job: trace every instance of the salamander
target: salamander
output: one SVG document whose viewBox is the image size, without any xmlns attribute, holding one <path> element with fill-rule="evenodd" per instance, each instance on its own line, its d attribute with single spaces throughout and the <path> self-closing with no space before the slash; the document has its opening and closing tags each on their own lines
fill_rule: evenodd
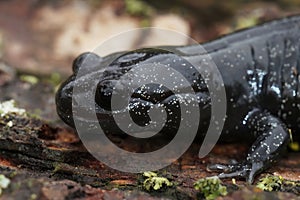
<svg viewBox="0 0 300 200">
<path fill-rule="evenodd" d="M 197 57 L 200 61 L 204 59 L 205 55 L 209 55 L 216 65 L 222 77 L 226 93 L 227 106 L 225 122 L 221 134 L 220 141 L 254 141 L 250 147 L 245 160 L 240 163 L 232 164 L 217 164 L 209 166 L 210 169 L 224 171 L 218 176 L 222 178 L 231 177 L 241 177 L 252 183 L 255 176 L 271 166 L 285 153 L 292 136 L 294 140 L 299 140 L 300 122 L 300 42 L 300 16 L 293 16 L 276 20 L 223 36 L 214 40 L 201 44 L 206 52 L 202 51 L 198 45 L 182 46 L 172 46 L 161 48 L 144 48 L 126 52 L 119 52 L 103 57 L 91 52 L 83 53 L 73 61 L 73 74 L 60 87 L 56 95 L 57 113 L 64 122 L 73 127 L 74 123 L 72 112 L 72 103 L 73 87 L 77 84 L 84 84 L 84 81 L 76 79 L 78 70 L 84 68 L 86 78 L 96 80 L 97 88 L 94 95 L 95 109 L 99 122 L 107 134 L 118 134 L 122 136 L 126 135 L 116 124 L 111 114 L 116 109 L 120 112 L 129 111 L 134 122 L 140 126 L 145 127 L 151 122 L 148 110 L 156 104 L 163 105 L 167 112 L 167 122 L 160 131 L 160 136 L 162 140 L 169 137 L 173 138 L 180 121 L 180 115 L 179 102 L 171 89 L 158 84 L 152 83 L 138 87 L 133 93 L 126 107 L 112 108 L 110 103 L 115 84 L 125 74 L 131 70 L 137 68 L 142 64 L 162 64 L 172 67 L 186 78 L 193 89 L 196 96 L 196 100 L 201 112 L 199 123 L 198 138 L 203 138 L 211 115 L 211 95 L 202 75 L 181 57 Z M 181 86 L 179 81 L 175 78 L 174 82 L 182 95 L 190 93 L 185 86 Z M 125 85 L 131 83 L 129 79 L 124 79 L 121 83 Z M 85 66 L 84 61 L 91 64 Z M 175 77 L 166 77 L 170 80 Z"/>
</svg>

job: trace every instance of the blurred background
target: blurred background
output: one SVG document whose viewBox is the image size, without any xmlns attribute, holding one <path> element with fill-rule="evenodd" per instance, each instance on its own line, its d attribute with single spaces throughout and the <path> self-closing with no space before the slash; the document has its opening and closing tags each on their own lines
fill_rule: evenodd
<svg viewBox="0 0 300 200">
<path fill-rule="evenodd" d="M 131 29 L 150 26 L 175 30 L 185 34 L 202 43 L 242 28 L 250 27 L 263 22 L 282 17 L 300 13 L 300 0 L 269 0 L 261 1 L 239 0 L 224 1 L 212 0 L 170 0 L 166 1 L 146 0 L 48 0 L 0 0 L 0 101 L 13 98 L 23 107 L 30 109 L 48 119 L 56 119 L 54 93 L 59 83 L 71 74 L 71 63 L 81 52 L 90 51 L 114 35 Z M 148 44 L 155 40 L 155 35 L 148 34 L 143 36 L 139 35 L 132 37 L 129 43 L 144 42 Z M 125 41 L 117 44 L 117 47 L 124 45 Z M 173 44 L 183 43 L 186 41 L 177 41 Z M 172 37 L 168 42 L 172 44 Z"/>
<path fill-rule="evenodd" d="M 190 36 L 198 42 L 203 42 L 244 27 L 252 26 L 258 23 L 285 16 L 300 13 L 300 0 L 269 0 L 261 1 L 239 0 L 224 1 L 212 0 L 203 0 L 199 1 L 191 0 L 154 1 L 148 0 L 63 0 L 0 0 L 0 43 L 1 59 L 9 64 L 23 71 L 45 74 L 56 72 L 65 75 L 71 73 L 71 61 L 79 54 L 85 51 L 91 51 L 98 45 L 112 36 L 121 32 L 135 28 L 152 26 L 176 30 Z M 151 41 L 151 34 L 141 39 Z M 141 40 L 137 35 L 136 40 Z"/>
</svg>

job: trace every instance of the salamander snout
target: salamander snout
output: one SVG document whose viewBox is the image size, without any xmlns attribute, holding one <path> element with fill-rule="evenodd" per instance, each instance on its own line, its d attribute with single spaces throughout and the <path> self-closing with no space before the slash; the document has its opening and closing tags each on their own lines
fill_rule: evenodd
<svg viewBox="0 0 300 200">
<path fill-rule="evenodd" d="M 88 52 L 87 52 L 78 56 L 73 62 L 72 68 L 73 70 L 73 75 L 72 75 L 63 83 L 61 85 L 56 94 L 56 102 L 57 112 L 59 116 L 64 122 L 73 127 L 74 127 L 72 108 L 73 89 L 75 85 L 76 84 L 81 84 L 80 77 L 76 77 L 79 72 L 79 68 L 80 70 L 80 76 L 86 76 L 85 73 L 89 76 L 88 74 L 100 66 L 102 59 L 101 57 L 94 53 Z"/>
<path fill-rule="evenodd" d="M 59 116 L 64 122 L 73 127 L 74 127 L 74 124 L 72 114 L 72 103 L 73 87 L 75 76 L 71 76 L 63 83 L 61 85 L 56 94 L 56 106 L 57 112 Z"/>
</svg>

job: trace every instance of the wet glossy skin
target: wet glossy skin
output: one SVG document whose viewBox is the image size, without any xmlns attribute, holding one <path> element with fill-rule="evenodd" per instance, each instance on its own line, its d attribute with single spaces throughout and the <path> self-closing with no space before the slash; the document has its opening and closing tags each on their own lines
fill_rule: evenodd
<svg viewBox="0 0 300 200">
<path fill-rule="evenodd" d="M 296 16 L 267 23 L 263 25 L 228 35 L 202 45 L 216 64 L 222 76 L 225 86 L 227 98 L 227 116 L 221 136 L 221 140 L 239 141 L 252 139 L 254 142 L 250 148 L 247 157 L 244 162 L 232 165 L 211 165 L 210 169 L 225 170 L 219 177 L 230 177 L 239 176 L 244 177 L 251 183 L 256 175 L 277 161 L 285 151 L 290 138 L 288 129 L 290 129 L 294 139 L 299 140 L 300 123 L 300 84 L 299 80 L 300 64 L 300 17 Z M 76 59 L 73 64 L 74 73 L 60 88 L 56 95 L 57 111 L 62 120 L 74 127 L 72 115 L 72 91 L 74 84 L 83 84 L 81 80 L 75 80 L 76 72 L 82 65 L 82 60 L 86 58 L 93 64 L 85 69 L 85 78 L 94 79 L 98 84 L 95 98 L 97 115 L 100 122 L 108 134 L 124 134 L 116 125 L 111 115 L 110 100 L 112 89 L 116 81 L 126 72 L 142 63 L 157 63 L 169 65 L 181 73 L 191 84 L 197 96 L 196 103 L 200 108 L 201 116 L 199 123 L 199 138 L 204 136 L 210 116 L 210 98 L 207 87 L 199 73 L 186 61 L 170 52 L 175 50 L 178 55 L 186 57 L 197 56 L 203 58 L 198 46 L 186 46 L 184 47 L 167 47 L 170 51 L 154 49 L 143 49 L 124 54 L 118 53 L 102 58 L 92 53 L 83 54 Z M 128 108 L 131 116 L 136 123 L 142 126 L 147 125 L 150 120 L 147 110 L 156 104 L 160 104 L 169 110 L 166 126 L 161 131 L 161 137 L 173 137 L 172 133 L 178 126 L 178 117 L 180 113 L 175 95 L 167 87 L 151 84 L 146 87 L 140 88 L 134 92 L 127 108 L 120 108 L 119 113 L 126 112 Z M 177 84 L 181 94 L 188 95 L 188 89 Z M 115 60 L 106 67 L 106 60 Z M 130 84 L 129 80 L 123 83 Z"/>
</svg>

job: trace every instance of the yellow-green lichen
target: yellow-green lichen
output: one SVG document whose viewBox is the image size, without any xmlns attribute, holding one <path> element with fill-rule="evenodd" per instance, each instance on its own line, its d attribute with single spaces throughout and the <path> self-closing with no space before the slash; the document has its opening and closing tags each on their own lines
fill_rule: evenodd
<svg viewBox="0 0 300 200">
<path fill-rule="evenodd" d="M 256 186 L 257 187 L 265 191 L 279 191 L 281 187 L 283 184 L 284 179 L 280 176 L 275 176 L 269 175 L 260 179 Z"/>
<path fill-rule="evenodd" d="M 202 194 L 205 198 L 205 199 L 210 200 L 217 198 L 219 196 L 223 196 L 227 195 L 227 189 L 225 185 L 224 187 L 221 183 L 220 179 L 217 177 L 207 177 L 209 178 L 204 178 L 200 179 L 194 183 L 194 187 L 197 191 L 198 189 L 201 195 Z"/>
<path fill-rule="evenodd" d="M 148 191 L 153 190 L 157 191 L 158 190 L 162 189 L 164 186 L 169 187 L 173 185 L 168 179 L 163 177 L 159 177 L 156 173 L 148 171 L 149 172 L 144 172 L 143 175 L 145 177 L 147 177 L 143 183 L 143 185 L 144 189 Z"/>
<path fill-rule="evenodd" d="M 2 190 L 7 188 L 8 187 L 10 183 L 10 179 L 6 178 L 4 175 L 0 174 L 0 196 L 2 194 Z"/>
<path fill-rule="evenodd" d="M 291 188 L 300 187 L 300 182 L 298 181 L 289 180 L 285 179 L 282 177 L 281 176 L 267 175 L 267 176 L 260 179 L 256 186 L 257 187 L 265 191 L 279 191 L 286 190 L 289 188 Z"/>
</svg>

